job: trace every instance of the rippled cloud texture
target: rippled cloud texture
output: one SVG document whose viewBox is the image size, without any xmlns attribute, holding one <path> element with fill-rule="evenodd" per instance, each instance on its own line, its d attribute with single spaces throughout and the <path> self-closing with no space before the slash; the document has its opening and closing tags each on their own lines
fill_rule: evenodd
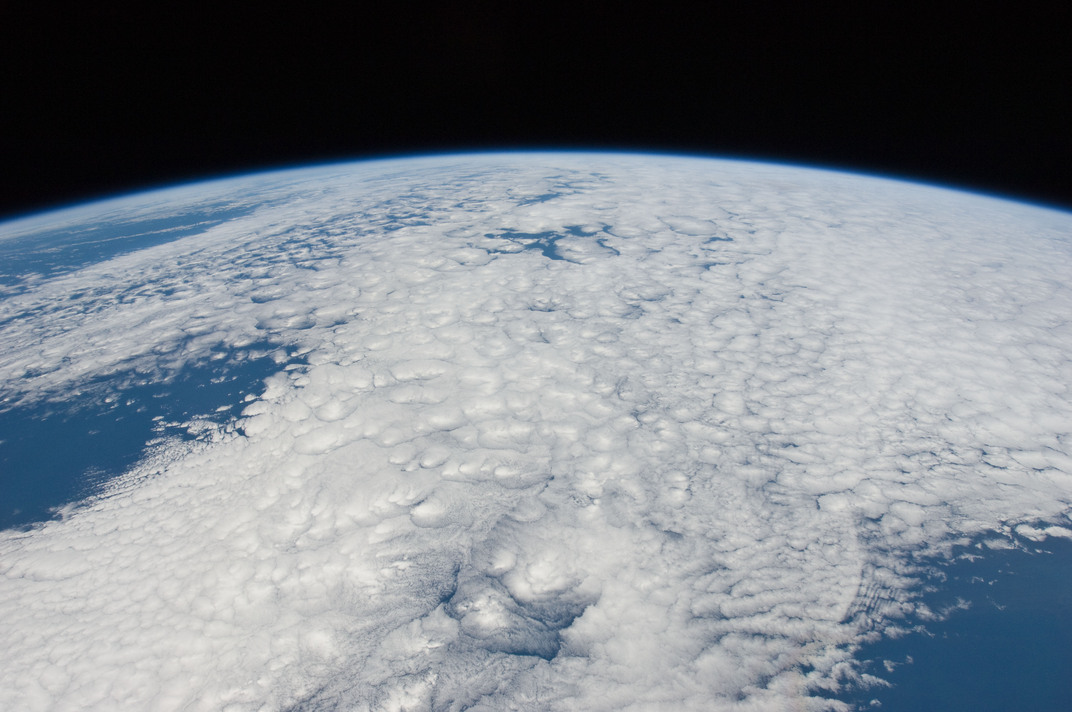
<svg viewBox="0 0 1072 712">
<path fill-rule="evenodd" d="M 165 439 L 97 497 L 34 529 L 0 532 L 0 707 L 5 709 L 762 710 L 839 708 L 821 696 L 851 677 L 852 648 L 864 634 L 913 611 L 912 562 L 986 532 L 1015 529 L 1032 538 L 1069 534 L 1072 353 L 1072 217 L 1038 208 L 870 178 L 739 162 L 619 155 L 521 154 L 428 158 L 328 167 L 184 188 L 49 218 L 120 220 L 187 209 L 209 200 L 246 208 L 196 234 L 48 276 L 23 276 L 0 301 L 0 397 L 20 405 L 63 399 L 89 381 L 137 372 L 161 378 L 208 352 L 274 343 L 281 367 L 232 424 L 201 423 L 197 440 Z M 8 239 L 37 226 L 10 225 Z"/>
</svg>

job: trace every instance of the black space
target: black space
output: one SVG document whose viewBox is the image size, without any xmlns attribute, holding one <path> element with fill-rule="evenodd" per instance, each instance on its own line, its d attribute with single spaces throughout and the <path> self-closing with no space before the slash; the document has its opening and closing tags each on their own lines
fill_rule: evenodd
<svg viewBox="0 0 1072 712">
<path fill-rule="evenodd" d="M 289 4 L 284 12 L 261 6 L 215 14 L 184 9 L 131 12 L 123 5 L 61 10 L 22 3 L 0 4 L 0 217 L 159 184 L 279 166 L 387 155 L 497 148 L 593 148 L 670 151 L 787 161 L 914 178 L 1072 208 L 1072 124 L 1065 112 L 1072 73 L 1072 5 L 1048 2 L 1048 9 L 989 11 L 977 4 L 919 14 L 884 3 L 859 3 L 836 13 L 817 11 L 813 3 L 632 4 L 588 2 L 571 9 L 493 2 L 426 5 L 393 2 L 391 10 L 332 11 L 310 3 Z"/>
</svg>

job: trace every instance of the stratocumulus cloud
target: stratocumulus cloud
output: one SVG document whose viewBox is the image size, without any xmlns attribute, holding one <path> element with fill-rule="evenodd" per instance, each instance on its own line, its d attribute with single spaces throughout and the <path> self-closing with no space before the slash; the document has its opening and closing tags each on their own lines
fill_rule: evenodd
<svg viewBox="0 0 1072 712">
<path fill-rule="evenodd" d="M 907 564 L 916 553 L 941 553 L 979 533 L 1013 528 L 1035 540 L 1069 532 L 1072 353 L 1072 217 L 1038 208 L 869 178 L 747 163 L 642 156 L 517 154 L 424 159 L 327 167 L 157 195 L 138 211 L 175 209 L 212 196 L 251 210 L 198 234 L 11 287 L 0 305 L 0 393 L 10 404 L 60 399 L 94 378 L 131 371 L 165 374 L 219 344 L 234 350 L 269 341 L 289 356 L 233 424 L 203 428 L 197 440 L 163 442 L 98 496 L 31 530 L 0 533 L 0 707 L 7 709 L 371 709 L 416 710 L 837 709 L 819 694 L 845 678 L 859 636 L 913 609 Z"/>
</svg>

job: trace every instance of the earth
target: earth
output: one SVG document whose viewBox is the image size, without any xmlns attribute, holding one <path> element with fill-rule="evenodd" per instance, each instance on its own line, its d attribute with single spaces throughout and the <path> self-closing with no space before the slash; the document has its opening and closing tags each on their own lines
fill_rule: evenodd
<svg viewBox="0 0 1072 712">
<path fill-rule="evenodd" d="M 890 648 L 968 619 L 971 600 L 934 598 L 973 561 L 1038 561 L 1039 590 L 1063 590 L 1072 530 L 1072 214 L 942 188 L 791 166 L 644 154 L 516 153 L 434 156 L 311 167 L 187 185 L 32 216 L 0 225 L 0 684 L 3 709 L 286 710 L 841 710 L 882 705 L 912 654 Z M 1042 599 L 1042 628 L 1067 630 L 1069 609 L 1057 593 Z"/>
</svg>

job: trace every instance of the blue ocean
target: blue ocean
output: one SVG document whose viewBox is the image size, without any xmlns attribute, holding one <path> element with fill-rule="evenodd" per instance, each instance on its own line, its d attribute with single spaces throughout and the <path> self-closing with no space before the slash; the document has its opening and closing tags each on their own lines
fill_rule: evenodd
<svg viewBox="0 0 1072 712">
<path fill-rule="evenodd" d="M 131 252 L 166 243 L 203 232 L 212 227 L 253 211 L 250 207 L 236 207 L 221 202 L 165 217 L 128 221 L 107 221 L 82 225 L 68 229 L 47 229 L 12 240 L 0 241 L 0 287 L 17 285 L 26 274 L 36 274 L 48 278 L 63 274 Z"/>
<path fill-rule="evenodd" d="M 20 527 L 50 518 L 53 509 L 93 494 L 102 483 L 123 473 L 142 457 L 150 440 L 165 436 L 189 438 L 194 436 L 181 424 L 199 416 L 222 424 L 234 418 L 245 404 L 244 396 L 263 390 L 263 379 L 283 368 L 269 354 L 278 348 L 264 342 L 239 350 L 216 350 L 207 358 L 158 379 L 132 373 L 113 375 L 82 387 L 78 395 L 59 402 L 46 402 L 0 410 L 0 528 Z"/>
<path fill-rule="evenodd" d="M 1072 708 L 1072 540 L 1052 538 L 1039 542 L 1017 539 L 1017 548 L 992 550 L 982 546 L 966 548 L 954 563 L 939 567 L 935 577 L 927 583 L 935 588 L 923 598 L 935 612 L 966 603 L 968 607 L 951 611 L 944 621 L 923 623 L 924 630 L 895 639 L 887 638 L 864 648 L 857 657 L 866 661 L 864 671 L 888 682 L 891 686 L 857 689 L 838 698 L 861 709 L 958 712 L 1065 712 Z"/>
</svg>

